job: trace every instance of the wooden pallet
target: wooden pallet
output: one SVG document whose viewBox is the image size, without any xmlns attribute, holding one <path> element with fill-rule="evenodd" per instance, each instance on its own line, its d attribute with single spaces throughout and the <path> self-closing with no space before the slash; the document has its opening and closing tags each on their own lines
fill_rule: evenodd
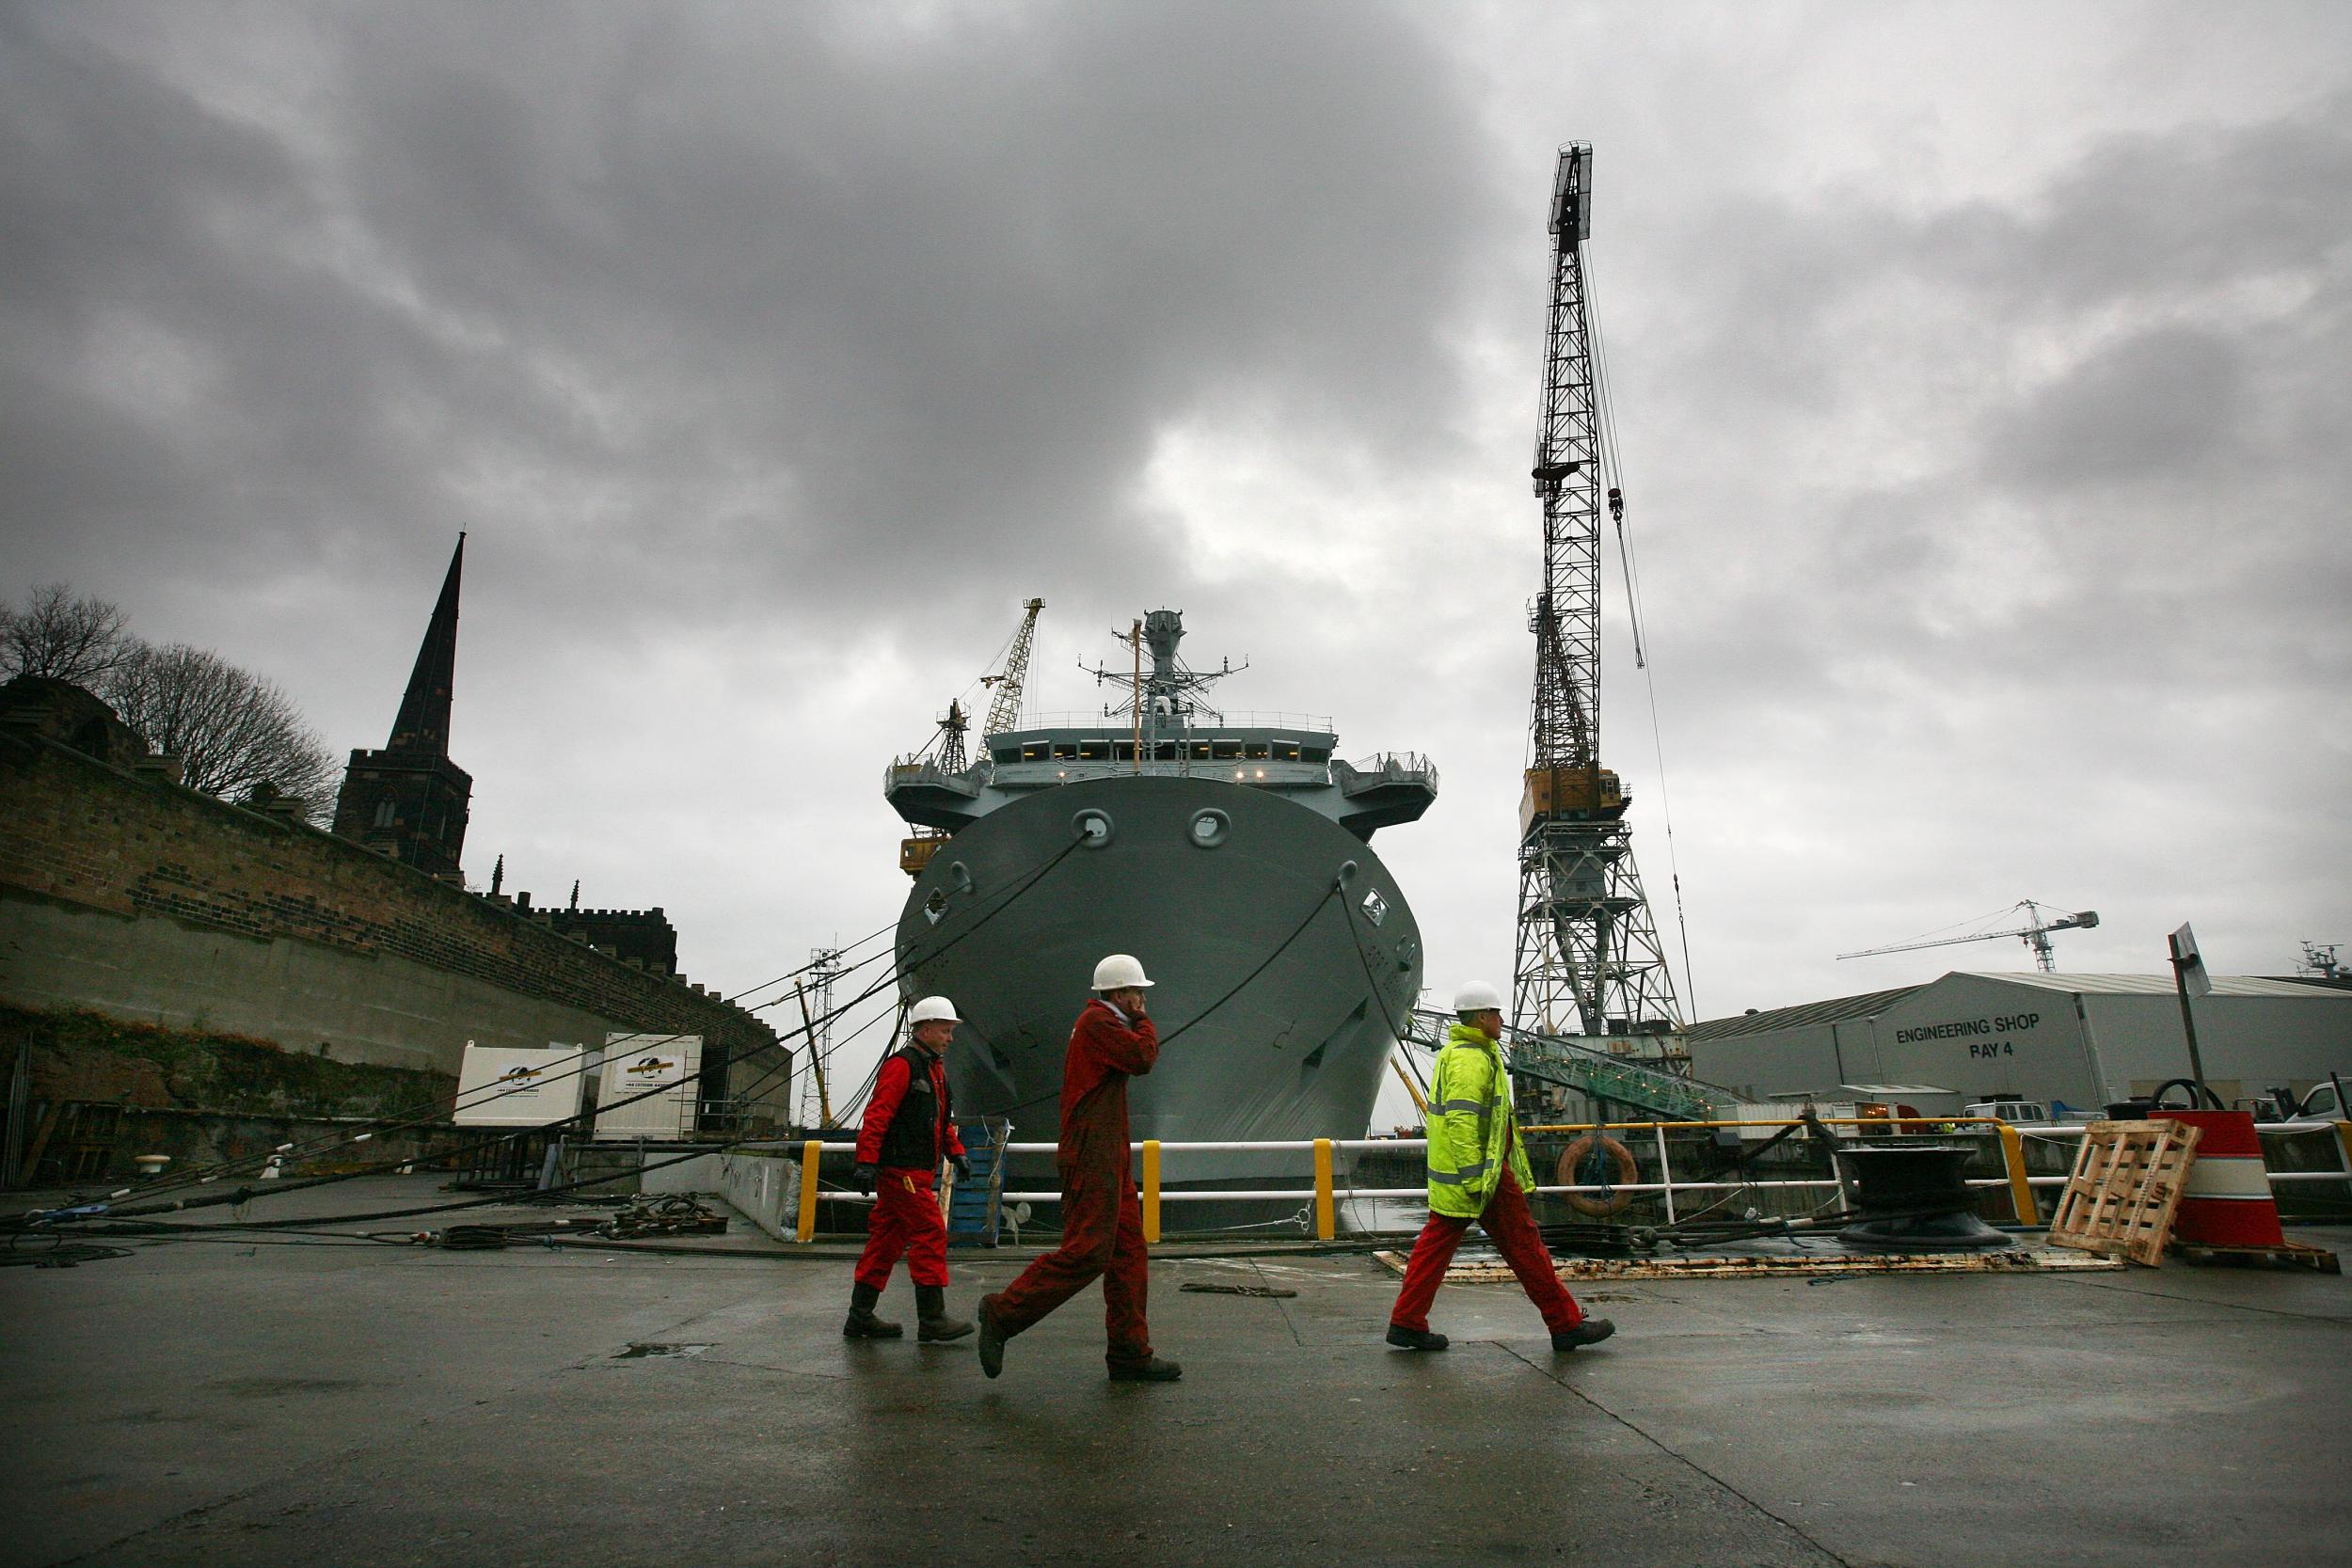
<svg viewBox="0 0 2352 1568">
<path fill-rule="evenodd" d="M 2049 1244 L 2122 1257 L 2149 1267 L 2159 1265 L 2201 1130 L 2174 1121 L 2103 1121 L 2090 1123 L 2047 1232 Z"/>
<path fill-rule="evenodd" d="M 2290 1242 L 2263 1246 L 2231 1246 L 2172 1240 L 2169 1251 L 2189 1263 L 2309 1269 L 2328 1274 L 2342 1274 L 2342 1266 L 2338 1254 L 2324 1248 Z"/>
</svg>

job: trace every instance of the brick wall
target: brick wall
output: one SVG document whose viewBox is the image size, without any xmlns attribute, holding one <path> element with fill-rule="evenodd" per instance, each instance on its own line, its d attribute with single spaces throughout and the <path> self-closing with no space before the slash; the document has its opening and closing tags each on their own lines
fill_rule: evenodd
<svg viewBox="0 0 2352 1568">
<path fill-rule="evenodd" d="M 558 934 L 540 922 L 279 814 L 246 810 L 160 779 L 113 768 L 40 736 L 0 732 L 0 998 L 37 1007 L 84 1006 L 151 1022 L 225 1025 L 307 1053 L 325 1043 L 347 1058 L 453 1073 L 465 1037 L 537 1045 L 580 1038 L 593 1027 L 703 1036 L 707 1062 L 781 1059 L 772 1028 L 678 977 L 647 974 Z M 715 1065 L 705 1092 L 715 1092 L 724 1065 Z"/>
</svg>

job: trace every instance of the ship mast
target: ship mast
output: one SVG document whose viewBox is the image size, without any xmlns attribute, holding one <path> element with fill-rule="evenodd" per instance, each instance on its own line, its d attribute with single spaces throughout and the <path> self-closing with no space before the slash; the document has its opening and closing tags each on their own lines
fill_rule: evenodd
<svg viewBox="0 0 2352 1568">
<path fill-rule="evenodd" d="M 1642 1055 L 1676 1056 L 1679 1014 L 1671 978 L 1632 857 L 1625 798 L 1614 772 L 1599 766 L 1601 501 L 1622 520 L 1623 496 L 1604 471 L 1603 408 L 1590 328 L 1583 247 L 1589 235 L 1592 149 L 1575 142 L 1560 150 L 1549 218 L 1553 262 L 1542 412 L 1531 477 L 1544 511 L 1544 578 L 1529 620 L 1536 642 L 1530 754 L 1521 806 L 1520 879 L 1514 978 L 1515 1021 L 1546 1036 L 1626 1037 Z"/>
</svg>

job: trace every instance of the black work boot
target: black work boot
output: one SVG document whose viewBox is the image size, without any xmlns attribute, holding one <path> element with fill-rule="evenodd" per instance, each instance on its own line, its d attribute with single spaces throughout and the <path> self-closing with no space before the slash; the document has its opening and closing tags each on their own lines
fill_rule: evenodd
<svg viewBox="0 0 2352 1568">
<path fill-rule="evenodd" d="M 1551 1346 L 1555 1353 L 1572 1352 L 1581 1346 L 1597 1343 L 1610 1338 L 1614 1332 L 1613 1322 L 1605 1318 L 1587 1318 L 1573 1328 L 1551 1334 Z"/>
<path fill-rule="evenodd" d="M 880 1288 L 860 1281 L 853 1283 L 851 1306 L 842 1330 L 845 1338 L 896 1339 L 903 1336 L 900 1324 L 881 1321 L 874 1315 L 874 1308 L 882 1293 Z"/>
<path fill-rule="evenodd" d="M 944 1287 L 917 1285 L 915 1289 L 918 1310 L 918 1341 L 936 1342 L 957 1339 L 973 1333 L 973 1325 L 967 1322 L 948 1317 L 945 1308 Z"/>
<path fill-rule="evenodd" d="M 1428 1330 L 1417 1330 L 1392 1323 L 1386 1331 L 1386 1344 L 1401 1349 L 1423 1352 L 1443 1352 L 1449 1348 L 1450 1341 L 1445 1335 Z"/>
<path fill-rule="evenodd" d="M 1142 1363 L 1109 1363 L 1108 1375 L 1110 1380 L 1158 1383 L 1179 1381 L 1182 1375 L 1181 1365 L 1155 1357 Z"/>
<path fill-rule="evenodd" d="M 983 1295 L 977 1306 L 978 1329 L 977 1354 L 981 1368 L 988 1378 L 994 1379 L 1001 1373 L 1004 1344 L 1007 1338 L 1001 1330 L 991 1309 L 992 1297 Z"/>
</svg>

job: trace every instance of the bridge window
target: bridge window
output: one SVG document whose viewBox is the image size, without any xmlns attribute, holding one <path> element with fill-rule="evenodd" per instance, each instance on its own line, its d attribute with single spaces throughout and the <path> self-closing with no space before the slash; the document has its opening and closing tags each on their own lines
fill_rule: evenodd
<svg viewBox="0 0 2352 1568">
<path fill-rule="evenodd" d="M 1190 742 L 1190 756 L 1192 760 L 1204 761 L 1211 760 L 1211 742 L 1203 740 Z"/>
<path fill-rule="evenodd" d="M 1251 741 L 1245 746 L 1243 756 L 1252 760 L 1268 760 L 1270 755 L 1269 743 L 1261 741 Z"/>
<path fill-rule="evenodd" d="M 1219 738 L 1213 741 L 1212 760 L 1237 760 L 1241 757 L 1242 744 L 1238 739 Z"/>
<path fill-rule="evenodd" d="M 1273 759 L 1295 762 L 1300 760 L 1301 752 L 1300 743 L 1295 740 L 1278 739 L 1272 742 L 1271 752 Z"/>
<path fill-rule="evenodd" d="M 1101 761 L 1109 759 L 1111 752 L 1111 742 L 1106 739 L 1090 739 L 1078 742 L 1076 754 L 1082 760 Z"/>
<path fill-rule="evenodd" d="M 1181 753 L 1180 743 L 1172 741 L 1157 742 L 1153 749 L 1154 760 L 1171 762 L 1179 760 Z"/>
<path fill-rule="evenodd" d="M 1053 743 L 1052 755 L 1057 760 L 1076 760 L 1079 754 L 1077 743 L 1073 741 L 1057 741 Z"/>
</svg>

